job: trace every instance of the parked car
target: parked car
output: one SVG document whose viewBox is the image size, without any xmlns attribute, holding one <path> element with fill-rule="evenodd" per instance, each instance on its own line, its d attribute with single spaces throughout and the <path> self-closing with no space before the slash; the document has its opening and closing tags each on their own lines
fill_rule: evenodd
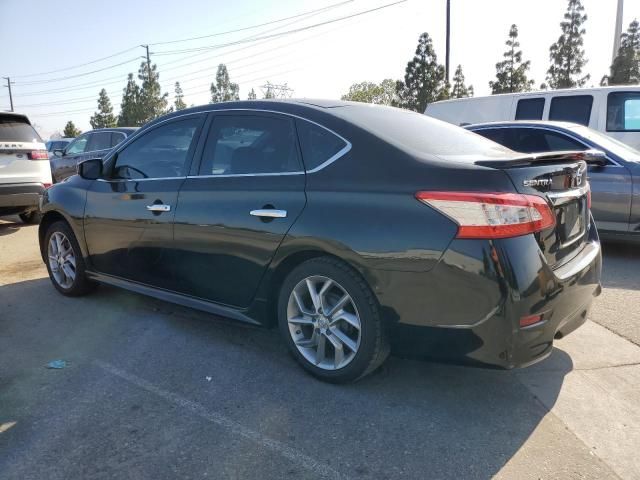
<svg viewBox="0 0 640 480">
<path fill-rule="evenodd" d="M 581 125 L 561 122 L 498 122 L 493 123 L 473 125 L 466 128 L 513 150 L 526 153 L 536 153 L 556 151 L 575 151 L 596 150 L 604 152 L 605 158 L 595 164 L 588 165 L 588 173 L 592 196 L 592 212 L 602 238 L 633 240 L 640 240 L 640 151 L 599 132 Z"/>
<path fill-rule="evenodd" d="M 44 143 L 31 124 L 27 116 L 18 113 L 0 112 L 0 216 L 18 214 L 25 223 L 36 223 L 40 220 L 39 209 L 40 199 L 45 190 L 52 184 L 47 152 Z"/>
<path fill-rule="evenodd" d="M 334 382 L 353 381 L 376 369 L 391 349 L 429 355 L 444 349 L 448 355 L 505 368 L 528 365 L 549 356 L 554 340 L 584 323 L 594 297 L 600 293 L 600 242 L 589 212 L 585 162 L 568 154 L 541 159 L 518 154 L 480 136 L 423 115 L 394 108 L 346 102 L 292 101 L 233 101 L 182 110 L 154 120 L 109 153 L 104 160 L 87 160 L 79 165 L 79 174 L 48 190 L 43 203 L 44 214 L 39 233 L 42 255 L 54 287 L 65 296 L 82 295 L 101 282 L 265 327 L 276 322 L 292 354 L 305 369 L 321 379 Z M 528 183 L 528 179 L 543 177 L 553 180 L 551 190 Z"/>
<path fill-rule="evenodd" d="M 579 88 L 495 95 L 483 97 L 475 97 L 437 102 L 428 105 L 424 114 L 458 125 L 464 125 L 498 121 L 529 120 L 562 121 L 581 124 L 608 135 L 640 150 L 640 86 L 613 86 L 615 87 Z"/>
<path fill-rule="evenodd" d="M 50 160 L 54 155 L 54 150 L 63 150 L 74 138 L 60 138 L 62 139 L 50 140 L 45 143 L 46 149 L 48 153 Z"/>
<path fill-rule="evenodd" d="M 51 160 L 51 167 L 54 183 L 57 183 L 70 176 L 76 174 L 77 168 L 77 164 L 82 161 L 88 159 L 104 157 L 112 148 L 120 143 L 138 129 L 131 127 L 118 127 L 92 130 L 77 137 L 65 147 L 61 149 L 56 149 L 53 151 L 54 155 Z"/>
</svg>

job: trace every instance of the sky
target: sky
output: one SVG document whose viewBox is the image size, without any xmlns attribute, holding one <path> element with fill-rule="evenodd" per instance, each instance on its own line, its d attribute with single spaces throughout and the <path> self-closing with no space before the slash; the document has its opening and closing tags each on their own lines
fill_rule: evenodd
<svg viewBox="0 0 640 480">
<path fill-rule="evenodd" d="M 96 107 L 99 90 L 105 87 L 117 114 L 128 72 L 136 74 L 145 51 L 139 44 L 150 44 L 151 61 L 157 64 L 162 86 L 172 103 L 175 81 L 180 81 L 187 105 L 209 103 L 209 87 L 219 63 L 226 63 L 232 80 L 240 85 L 240 98 L 245 99 L 252 87 L 261 98 L 265 83 L 286 84 L 293 90 L 293 97 L 340 98 L 354 82 L 402 79 L 406 65 L 413 55 L 421 32 L 430 33 L 439 61 L 444 64 L 445 40 L 445 0 L 409 0 L 372 12 L 320 26 L 315 25 L 393 3 L 399 0 L 234 0 L 181 0 L 177 2 L 114 0 L 107 2 L 71 0 L 0 0 L 0 46 L 0 77 L 11 77 L 15 111 L 26 113 L 44 138 L 61 129 L 71 119 L 82 131 L 90 129 L 89 119 Z M 518 24 L 524 59 L 531 61 L 530 77 L 542 84 L 549 64 L 549 46 L 557 40 L 567 0 L 452 0 L 451 25 L 451 71 L 460 63 L 468 83 L 473 84 L 476 96 L 490 94 L 488 82 L 495 78 L 495 63 L 501 60 L 511 23 Z M 598 85 L 611 64 L 617 0 L 582 0 L 587 14 L 585 46 L 588 63 L 584 71 L 592 76 L 587 86 Z M 625 0 L 623 31 L 634 18 L 640 19 L 640 1 Z M 0 86 L 0 110 L 9 110 L 8 88 Z M 305 30 L 278 36 L 272 35 L 305 28 Z M 258 28 L 249 28 L 266 22 L 275 22 Z"/>
</svg>

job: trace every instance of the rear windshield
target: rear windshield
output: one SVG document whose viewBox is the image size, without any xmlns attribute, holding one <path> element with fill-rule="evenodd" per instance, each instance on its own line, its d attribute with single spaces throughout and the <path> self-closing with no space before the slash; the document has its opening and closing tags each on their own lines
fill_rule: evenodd
<svg viewBox="0 0 640 480">
<path fill-rule="evenodd" d="M 33 127 L 22 118 L 14 116 L 0 115 L 0 141 L 25 142 L 40 142 L 42 141 L 40 137 Z"/>
<path fill-rule="evenodd" d="M 480 159 L 490 159 L 513 158 L 516 154 L 510 150 L 481 136 L 445 122 L 417 113 L 390 107 L 372 106 L 363 105 L 337 108 L 332 112 L 361 127 L 404 150 L 419 155 L 433 155 L 443 160 L 468 163 L 472 163 Z"/>
</svg>

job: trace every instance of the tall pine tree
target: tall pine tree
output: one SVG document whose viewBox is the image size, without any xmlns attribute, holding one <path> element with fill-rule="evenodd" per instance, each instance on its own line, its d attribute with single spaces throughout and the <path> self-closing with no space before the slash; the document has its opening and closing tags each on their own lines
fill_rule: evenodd
<svg viewBox="0 0 640 480">
<path fill-rule="evenodd" d="M 562 33 L 557 42 L 550 46 L 550 58 L 551 64 L 547 73 L 547 84 L 551 89 L 580 87 L 584 86 L 589 79 L 589 75 L 581 76 L 583 68 L 586 64 L 583 36 L 587 31 L 582 27 L 587 18 L 581 0 L 568 0 L 568 6 L 564 17 L 564 21 L 560 24 Z"/>
<path fill-rule="evenodd" d="M 226 65 L 220 64 L 218 67 L 216 75 L 216 82 L 211 84 L 210 90 L 211 92 L 211 103 L 217 103 L 236 100 L 239 100 L 239 85 L 231 82 Z"/>
<path fill-rule="evenodd" d="M 425 32 L 419 38 L 418 44 L 413 59 L 406 64 L 404 80 L 396 82 L 396 91 L 400 99 L 399 105 L 405 108 L 423 113 L 429 103 L 448 97 L 448 86 L 445 80 L 445 70 L 443 66 L 437 63 L 437 59 L 430 36 Z"/>
<path fill-rule="evenodd" d="M 528 79 L 527 72 L 530 67 L 530 61 L 522 61 L 522 51 L 519 50 L 520 44 L 518 40 L 518 29 L 514 23 L 510 28 L 508 40 L 505 43 L 508 49 L 503 53 L 504 60 L 500 62 L 496 63 L 496 80 L 488 82 L 493 94 L 522 92 L 531 90 L 534 80 Z"/>
<path fill-rule="evenodd" d="M 179 82 L 177 80 L 175 83 L 175 92 L 174 107 L 176 111 L 178 111 L 186 108 L 186 104 L 183 99 L 184 97 L 182 89 Z"/>
<path fill-rule="evenodd" d="M 104 88 L 99 92 L 98 105 L 98 111 L 91 117 L 90 122 L 93 129 L 102 128 L 108 128 L 115 127 L 117 123 L 117 119 L 113 113 L 113 109 L 109 98 L 105 89 Z"/>
<path fill-rule="evenodd" d="M 133 73 L 129 73 L 126 87 L 123 90 L 123 95 L 120 107 L 120 113 L 118 117 L 118 126 L 137 126 L 141 125 L 140 104 L 139 106 L 140 89 L 133 77 Z"/>
<path fill-rule="evenodd" d="M 145 61 L 141 63 L 138 74 L 138 78 L 142 83 L 139 92 L 139 112 L 140 116 L 138 125 L 141 125 L 166 113 L 167 109 L 167 101 L 168 93 L 162 93 L 159 81 L 159 72 L 158 74 L 156 64 L 150 65 Z"/>
<path fill-rule="evenodd" d="M 79 129 L 77 129 L 75 125 L 72 121 L 68 121 L 64 128 L 63 132 L 63 136 L 67 138 L 74 138 L 78 136 L 82 133 Z"/>
<path fill-rule="evenodd" d="M 610 85 L 628 85 L 640 83 L 640 24 L 636 18 L 629 26 L 627 32 L 621 35 L 621 44 L 617 55 L 610 68 L 610 74 L 606 76 L 603 83 Z"/>
<path fill-rule="evenodd" d="M 453 79 L 453 84 L 451 92 L 451 98 L 460 98 L 469 97 L 473 96 L 474 92 L 472 85 L 465 85 L 465 77 L 462 70 L 462 66 L 458 65 L 455 72 Z"/>
</svg>

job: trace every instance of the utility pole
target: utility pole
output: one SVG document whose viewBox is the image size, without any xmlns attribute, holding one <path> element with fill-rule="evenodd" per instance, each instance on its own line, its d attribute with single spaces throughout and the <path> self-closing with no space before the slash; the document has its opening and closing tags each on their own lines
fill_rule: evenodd
<svg viewBox="0 0 640 480">
<path fill-rule="evenodd" d="M 447 84 L 449 82 L 450 74 L 450 22 L 451 4 L 450 0 L 447 0 L 446 5 L 446 53 L 445 70 Z"/>
<path fill-rule="evenodd" d="M 7 82 L 7 86 L 9 94 L 10 104 L 10 111 L 13 112 L 14 110 L 12 95 L 11 84 L 14 83 L 10 81 L 10 77 L 3 77 Z"/>
<path fill-rule="evenodd" d="M 617 5 L 617 11 L 615 29 L 614 34 L 614 38 L 612 58 L 612 64 L 617 56 L 620 47 L 621 39 L 623 16 L 623 6 L 624 0 L 618 0 Z"/>
<path fill-rule="evenodd" d="M 149 83 L 151 80 L 151 70 L 150 57 L 149 46 L 147 45 L 142 45 L 140 46 L 146 49 L 146 52 L 147 68 L 148 78 Z M 141 57 L 144 58 L 146 57 Z"/>
</svg>

